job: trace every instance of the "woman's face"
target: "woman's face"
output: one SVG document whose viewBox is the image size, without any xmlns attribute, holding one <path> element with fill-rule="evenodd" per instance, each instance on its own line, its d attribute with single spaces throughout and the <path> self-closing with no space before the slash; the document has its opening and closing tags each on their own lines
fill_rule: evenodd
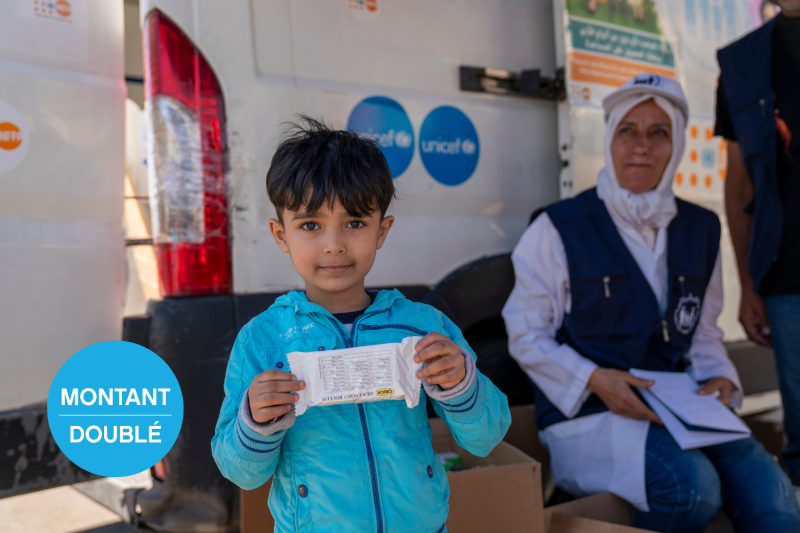
<svg viewBox="0 0 800 533">
<path fill-rule="evenodd" d="M 672 154 L 672 136 L 671 121 L 668 115 L 652 99 L 641 103 L 629 111 L 617 127 L 611 145 L 611 151 L 615 172 L 620 186 L 632 192 L 640 193 L 656 188 L 662 177 Z"/>
</svg>

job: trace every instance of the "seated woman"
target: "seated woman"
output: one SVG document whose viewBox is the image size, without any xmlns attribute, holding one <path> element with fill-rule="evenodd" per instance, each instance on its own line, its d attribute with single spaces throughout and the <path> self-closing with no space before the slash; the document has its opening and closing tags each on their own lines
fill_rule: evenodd
<svg viewBox="0 0 800 533">
<path fill-rule="evenodd" d="M 688 106 L 678 82 L 648 74 L 636 77 L 605 98 L 605 168 L 599 172 L 596 188 L 545 208 L 522 237 L 512 256 L 517 283 L 503 311 L 512 355 L 536 385 L 536 414 L 542 441 L 549 447 L 555 484 L 578 497 L 610 490 L 638 508 L 634 526 L 655 531 L 702 532 L 722 505 L 739 532 L 800 532 L 800 510 L 789 479 L 754 437 L 699 449 L 681 450 L 659 419 L 631 388 L 653 385 L 628 373 L 631 368 L 688 373 L 695 381 L 704 383 L 699 394 L 717 393 L 724 405 L 741 405 L 742 394 L 737 373 L 727 356 L 716 322 L 722 308 L 723 291 L 719 253 L 720 225 L 716 214 L 673 197 L 672 180 L 684 151 Z"/>
</svg>

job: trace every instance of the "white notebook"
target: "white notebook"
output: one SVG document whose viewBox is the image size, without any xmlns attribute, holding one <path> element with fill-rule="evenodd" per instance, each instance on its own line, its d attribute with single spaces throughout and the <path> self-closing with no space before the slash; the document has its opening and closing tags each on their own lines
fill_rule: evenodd
<svg viewBox="0 0 800 533">
<path fill-rule="evenodd" d="M 709 446 L 746 438 L 751 434 L 749 428 L 728 408 L 713 396 L 700 396 L 696 392 L 700 387 L 687 373 L 659 372 L 631 369 L 630 373 L 636 377 L 656 381 L 649 389 L 638 388 L 643 398 L 663 421 L 665 426 L 682 449 L 689 449 Z"/>
</svg>

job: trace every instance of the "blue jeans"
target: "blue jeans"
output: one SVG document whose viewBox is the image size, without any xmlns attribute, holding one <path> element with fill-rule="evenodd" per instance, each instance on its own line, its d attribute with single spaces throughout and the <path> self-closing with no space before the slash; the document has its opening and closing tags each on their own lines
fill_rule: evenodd
<svg viewBox="0 0 800 533">
<path fill-rule="evenodd" d="M 790 481 L 779 465 L 752 436 L 746 439 L 699 449 L 682 450 L 663 426 L 651 424 L 647 438 L 645 469 L 647 494 L 650 513 L 637 512 L 634 527 L 661 532 L 701 533 L 722 506 L 737 532 L 789 533 L 800 531 L 800 509 Z"/>
<path fill-rule="evenodd" d="M 782 453 L 782 458 L 794 485 L 800 485 L 800 295 L 773 296 L 765 299 L 772 335 L 772 340 L 784 411 L 784 430 L 787 437 L 787 444 Z"/>
</svg>

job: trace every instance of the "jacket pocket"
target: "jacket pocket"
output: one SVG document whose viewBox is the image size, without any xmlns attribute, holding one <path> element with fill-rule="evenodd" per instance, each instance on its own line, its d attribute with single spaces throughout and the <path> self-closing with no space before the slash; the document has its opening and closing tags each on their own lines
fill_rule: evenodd
<svg viewBox="0 0 800 533">
<path fill-rule="evenodd" d="M 292 453 L 288 454 L 291 462 L 291 474 L 293 495 L 295 530 L 298 532 L 313 532 L 314 528 L 312 518 L 312 508 L 314 497 L 312 493 L 312 487 L 308 486 L 305 461 L 300 453 Z"/>
<path fill-rule="evenodd" d="M 428 501 L 432 502 L 433 506 L 434 512 L 438 513 L 442 511 L 448 502 L 449 496 L 449 487 L 447 483 L 447 475 L 436 452 L 433 449 L 430 442 L 430 436 L 425 432 L 420 438 L 420 444 L 424 465 L 420 465 L 424 468 L 424 479 L 429 493 Z"/>
<path fill-rule="evenodd" d="M 635 333 L 638 321 L 635 314 L 635 305 L 629 278 L 626 274 L 611 274 L 571 280 L 571 309 L 569 317 L 573 331 L 581 337 L 607 339 L 611 335 L 630 333 Z"/>
<path fill-rule="evenodd" d="M 405 337 L 412 336 L 424 336 L 428 334 L 428 331 L 414 326 L 398 323 L 392 323 L 388 324 L 372 325 L 364 324 L 360 324 L 357 329 L 361 332 L 370 332 L 373 334 L 389 334 L 394 335 L 401 334 Z"/>
<path fill-rule="evenodd" d="M 422 338 L 429 333 L 426 328 L 427 326 L 421 327 L 414 325 L 402 323 L 387 323 L 383 324 L 359 324 L 354 336 L 357 346 L 364 346 L 394 343 L 401 343 L 405 338 L 417 336 Z"/>
<path fill-rule="evenodd" d="M 344 347 L 337 341 L 337 337 L 332 334 L 323 336 L 299 338 L 284 345 L 284 359 L 290 352 L 309 352 L 339 349 Z"/>
</svg>

